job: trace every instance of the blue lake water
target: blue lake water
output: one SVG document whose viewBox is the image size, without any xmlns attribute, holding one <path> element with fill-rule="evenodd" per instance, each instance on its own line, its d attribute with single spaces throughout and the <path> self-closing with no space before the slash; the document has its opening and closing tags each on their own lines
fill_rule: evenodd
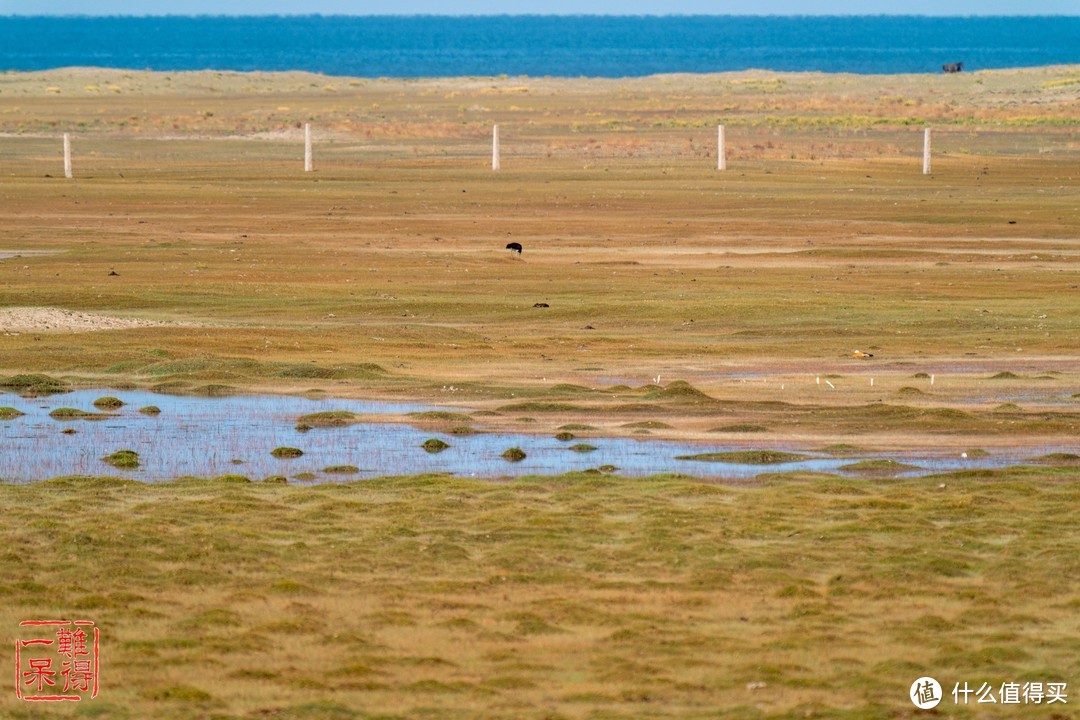
<svg viewBox="0 0 1080 720">
<path fill-rule="evenodd" d="M 501 75 L 621 77 L 680 72 L 702 73 L 751 69 L 869 73 L 940 73 L 942 64 L 963 61 L 966 70 L 1080 63 L 1080 17 L 928 17 L 904 16 L 780 17 L 689 16 L 483 16 L 461 17 L 418 16 L 112 17 L 0 17 L 0 70 L 38 70 L 70 66 L 93 66 L 170 71 L 200 70 L 273 71 L 299 70 L 360 77 L 488 76 Z"/>
<path fill-rule="evenodd" d="M 26 415 L 0 422 L 0 480 L 22 482 L 67 475 L 115 475 L 154 481 L 190 476 L 244 475 L 252 479 L 312 472 L 320 482 L 390 475 L 436 472 L 479 478 L 511 477 L 526 474 L 555 474 L 614 465 L 620 475 L 632 477 L 663 473 L 746 480 L 764 472 L 796 470 L 837 471 L 839 467 L 865 458 L 814 457 L 804 461 L 767 466 L 678 460 L 675 456 L 736 449 L 729 446 L 648 439 L 606 438 L 587 433 L 571 442 L 562 442 L 549 435 L 520 433 L 485 433 L 464 436 L 440 434 L 396 422 L 370 422 L 298 432 L 296 425 L 301 414 L 340 409 L 367 415 L 398 414 L 436 409 L 421 405 L 283 396 L 185 397 L 139 392 L 83 390 L 46 397 L 25 398 L 12 394 L 0 394 L 0 406 L 16 407 Z M 921 467 L 914 474 L 1015 464 L 1016 457 L 963 459 L 957 455 L 895 458 Z M 94 412 L 93 401 L 105 395 L 116 395 L 127 404 L 108 419 L 59 421 L 48 416 L 51 411 L 64 406 Z M 129 471 L 117 470 L 100 458 L 123 448 L 140 454 L 141 468 Z M 436 436 L 452 446 L 441 453 L 429 454 L 420 447 L 423 441 Z M 302 449 L 305 455 L 294 459 L 275 459 L 270 452 L 280 445 Z M 510 446 L 526 451 L 526 460 L 512 464 L 500 456 Z M 361 472 L 345 475 L 324 473 L 325 467 L 352 464 Z M 568 447 L 579 441 L 598 447 L 594 452 L 578 453 Z M 161 415 L 147 416 L 137 410 L 151 404 L 161 409 Z M 61 432 L 66 428 L 77 430 L 73 435 Z"/>
</svg>

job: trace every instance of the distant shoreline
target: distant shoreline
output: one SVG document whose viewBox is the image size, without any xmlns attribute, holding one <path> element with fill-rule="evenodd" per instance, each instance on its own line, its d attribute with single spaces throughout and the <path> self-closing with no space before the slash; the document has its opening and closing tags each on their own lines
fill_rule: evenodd
<svg viewBox="0 0 1080 720">
<path fill-rule="evenodd" d="M 410 78 L 499 76 L 624 78 L 679 73 L 702 74 L 764 68 L 778 72 L 842 72 L 872 75 L 937 73 L 946 64 L 963 62 L 965 71 L 1080 63 L 1080 16 L 975 16 L 859 15 L 837 16 L 644 15 L 499 15 L 437 16 L 433 15 L 95 16 L 15 16 L 0 23 L 0 70 L 30 71 L 75 66 L 151 69 L 165 73 L 211 68 L 239 72 L 300 70 L 339 77 Z"/>
</svg>

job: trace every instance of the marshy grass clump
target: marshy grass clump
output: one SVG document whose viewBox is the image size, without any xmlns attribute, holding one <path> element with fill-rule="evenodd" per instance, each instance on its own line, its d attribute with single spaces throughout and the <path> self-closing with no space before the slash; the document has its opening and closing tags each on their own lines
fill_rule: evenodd
<svg viewBox="0 0 1080 720">
<path fill-rule="evenodd" d="M 802 461 L 808 459 L 806 455 L 788 452 L 769 450 L 748 450 L 744 451 L 729 451 L 676 456 L 676 459 L 706 462 L 721 462 L 725 463 L 759 465 L 781 464 Z"/>
<path fill-rule="evenodd" d="M 149 416 L 157 416 L 161 414 L 161 410 L 158 406 L 150 405 L 141 408 L 137 411 L 140 413 Z"/>
<path fill-rule="evenodd" d="M 288 478 L 283 475 L 273 475 L 265 478 L 261 481 L 263 484 L 276 485 L 284 485 L 288 484 Z"/>
<path fill-rule="evenodd" d="M 579 423 L 570 423 L 559 426 L 557 429 L 561 431 L 593 431 L 598 429 L 597 427 L 592 425 Z"/>
<path fill-rule="evenodd" d="M 565 442 L 575 439 L 575 435 L 570 432 L 563 431 L 556 434 L 554 437 L 557 440 Z"/>
<path fill-rule="evenodd" d="M 122 449 L 101 458 L 101 460 L 118 469 L 134 469 L 140 467 L 139 457 L 138 452 L 126 449 Z"/>
<path fill-rule="evenodd" d="M 866 449 L 856 445 L 847 443 L 835 443 L 820 449 L 822 453 L 835 456 L 848 456 L 860 454 L 867 452 Z"/>
<path fill-rule="evenodd" d="M 518 447 L 513 447 L 508 449 L 501 454 L 502 458 L 510 462 L 519 462 L 523 460 L 527 457 L 526 453 Z"/>
<path fill-rule="evenodd" d="M 356 466 L 347 464 L 343 465 L 339 465 L 329 466 L 323 469 L 322 471 L 327 474 L 355 474 L 360 472 L 360 468 Z"/>
<path fill-rule="evenodd" d="M 920 470 L 918 466 L 887 459 L 877 459 L 875 460 L 867 460 L 840 466 L 839 470 L 863 477 L 886 478 L 893 477 L 908 472 Z"/>
<path fill-rule="evenodd" d="M 598 449 L 598 447 L 594 445 L 587 443 L 578 443 L 569 447 L 568 449 L 575 452 L 580 453 L 587 453 L 592 452 Z"/>
<path fill-rule="evenodd" d="M 303 456 L 304 452 L 300 449 L 292 447 L 280 446 L 271 451 L 271 455 L 276 458 L 285 459 L 297 458 Z"/>
<path fill-rule="evenodd" d="M 315 427 L 341 427 L 356 422 L 358 418 L 357 414 L 350 411 L 338 410 L 336 411 L 324 411 L 302 415 L 298 419 L 297 429 L 304 425 L 308 429 Z"/>
<path fill-rule="evenodd" d="M 19 374 L 0 379 L 0 387 L 15 391 L 22 395 L 33 396 L 42 396 L 69 392 L 71 388 L 70 384 L 62 380 L 41 374 Z"/>
<path fill-rule="evenodd" d="M 1080 465 L 1080 455 L 1073 453 L 1061 452 L 1051 453 L 1032 458 L 1032 462 L 1048 465 L 1067 466 L 1071 466 Z"/>
<path fill-rule="evenodd" d="M 577 404 L 561 402 L 536 400 L 537 401 L 527 401 L 509 404 L 499 407 L 498 411 L 507 413 L 520 412 L 559 413 L 570 412 L 581 413 L 589 411 L 586 407 Z"/>
<path fill-rule="evenodd" d="M 26 414 L 13 407 L 0 407 L 0 420 L 11 420 L 25 415 Z"/>
<path fill-rule="evenodd" d="M 713 433 L 765 433 L 771 431 L 767 427 L 759 425 L 746 423 L 739 423 L 710 429 L 708 432 Z"/>
<path fill-rule="evenodd" d="M 675 428 L 671 425 L 662 421 L 649 420 L 645 421 L 638 421 L 624 424 L 620 427 L 628 429 L 653 430 L 671 430 Z"/>
<path fill-rule="evenodd" d="M 451 446 L 449 444 L 437 438 L 429 438 L 423 442 L 421 446 L 426 452 L 434 454 L 444 451 Z"/>
<path fill-rule="evenodd" d="M 455 426 L 446 430 L 446 434 L 462 436 L 478 434 L 480 431 L 470 426 Z"/>
<path fill-rule="evenodd" d="M 93 406 L 101 410 L 117 410 L 126 404 L 119 398 L 112 396 L 104 396 L 93 401 Z"/>
<path fill-rule="evenodd" d="M 61 407 L 50 411 L 49 415 L 52 419 L 60 421 L 89 420 L 102 420 L 113 416 L 112 414 L 87 411 L 75 408 L 65 407 Z"/>
<path fill-rule="evenodd" d="M 450 411 L 420 411 L 408 413 L 408 417 L 420 420 L 455 422 L 468 422 L 470 419 L 470 415 L 466 413 Z"/>
</svg>

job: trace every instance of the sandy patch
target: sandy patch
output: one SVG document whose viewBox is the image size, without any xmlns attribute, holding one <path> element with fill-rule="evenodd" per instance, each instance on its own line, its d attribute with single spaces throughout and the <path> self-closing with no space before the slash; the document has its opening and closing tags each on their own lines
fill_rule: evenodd
<svg viewBox="0 0 1080 720">
<path fill-rule="evenodd" d="M 8 307 L 0 309 L 0 331 L 7 335 L 29 332 L 85 332 L 142 327 L 160 326 L 166 324 L 152 321 L 96 314 L 50 307 Z"/>
</svg>

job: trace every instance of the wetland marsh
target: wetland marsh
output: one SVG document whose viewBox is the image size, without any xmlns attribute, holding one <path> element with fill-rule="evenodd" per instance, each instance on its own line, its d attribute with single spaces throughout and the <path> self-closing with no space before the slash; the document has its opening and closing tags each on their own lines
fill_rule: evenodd
<svg viewBox="0 0 1080 720">
<path fill-rule="evenodd" d="M 928 76 L 873 76 L 754 72 L 606 80 L 533 78 L 349 79 L 294 73 L 160 73 L 82 69 L 0 74 L 0 367 L 4 477 L 66 475 L 1 486 L 0 633 L 10 648 L 20 620 L 88 616 L 103 632 L 101 696 L 55 709 L 58 716 L 132 718 L 845 718 L 913 716 L 909 685 L 924 674 L 952 683 L 1080 682 L 1076 645 L 1080 396 L 1080 68 L 1065 66 Z M 662 474 L 604 454 L 615 445 L 673 448 Z M 225 411 L 196 442 L 178 434 L 187 407 Z M 365 450 L 409 458 L 402 477 L 368 477 Z M 747 465 L 778 451 L 829 459 L 824 468 Z M 492 452 L 490 467 L 465 457 L 460 478 L 443 472 L 471 444 Z M 1011 707 L 950 707 L 954 717 L 1012 718 Z M 314 173 L 302 172 L 302 123 L 315 126 Z M 82 448 L 78 478 L 52 462 L 63 445 Z M 933 174 L 920 174 L 922 127 L 934 127 Z M 72 133 L 75 179 L 63 179 L 60 133 Z M 1027 706 L 1030 717 L 1075 718 L 1070 704 Z M 12 688 L 0 695 L 0 717 L 27 717 Z M 167 448 L 170 440 L 213 462 L 204 473 Z M 716 125 L 727 127 L 728 170 L 716 171 Z M 903 476 L 920 458 L 950 458 L 929 476 Z M 362 425 L 365 402 L 392 404 L 375 428 Z M 502 170 L 490 171 L 492 124 L 501 125 Z M 269 405 L 255 412 L 229 403 L 256 395 Z M 130 444 L 113 438 L 113 424 L 141 433 Z M 740 479 L 722 463 L 735 459 L 754 476 Z M 252 416 L 269 421 L 251 432 L 234 429 Z M 126 403 L 108 410 L 92 404 L 104 395 Z M 571 468 L 543 464 L 546 448 Z"/>
</svg>

